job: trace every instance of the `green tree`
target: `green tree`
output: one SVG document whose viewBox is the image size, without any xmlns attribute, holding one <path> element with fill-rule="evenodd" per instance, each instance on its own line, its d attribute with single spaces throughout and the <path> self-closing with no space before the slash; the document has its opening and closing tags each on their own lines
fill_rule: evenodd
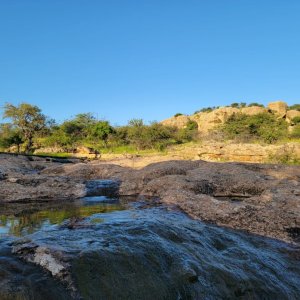
<svg viewBox="0 0 300 300">
<path fill-rule="evenodd" d="M 107 140 L 110 134 L 114 133 L 114 129 L 113 128 L 109 123 L 108 121 L 98 121 L 98 122 L 91 125 L 88 130 L 89 134 L 89 138 L 90 138 L 93 140 L 100 140 L 104 141 L 105 146 L 107 146 Z"/>
<path fill-rule="evenodd" d="M 240 104 L 239 106 L 239 103 L 232 103 L 230 106 L 234 108 L 239 108 Z"/>
<path fill-rule="evenodd" d="M 45 129 L 47 125 L 46 117 L 42 113 L 40 108 L 36 106 L 26 103 L 22 103 L 17 106 L 15 106 L 7 102 L 4 106 L 4 115 L 3 113 L 4 118 L 9 118 L 14 126 L 18 129 L 21 135 L 22 139 L 25 143 L 25 152 L 28 153 L 32 151 L 33 145 L 33 139 L 37 134 Z"/>
<path fill-rule="evenodd" d="M 3 123 L 5 124 L 0 124 L 0 147 L 5 149 L 10 147 L 13 146 L 17 146 L 17 151 L 19 154 L 20 150 L 20 146 L 23 142 L 20 132 L 11 124 L 9 123 Z"/>
</svg>

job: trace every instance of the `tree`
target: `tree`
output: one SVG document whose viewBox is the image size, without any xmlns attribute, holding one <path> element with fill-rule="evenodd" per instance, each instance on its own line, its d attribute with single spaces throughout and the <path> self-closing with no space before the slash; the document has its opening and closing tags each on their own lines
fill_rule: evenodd
<svg viewBox="0 0 300 300">
<path fill-rule="evenodd" d="M 111 126 L 110 125 L 108 121 L 100 121 L 90 126 L 89 131 L 89 135 L 94 141 L 94 139 L 98 139 L 104 141 L 104 144 L 107 145 L 107 140 L 110 133 L 111 135 L 114 131 L 113 127 Z"/>
<path fill-rule="evenodd" d="M 239 108 L 240 104 L 239 106 L 239 103 L 232 103 L 230 106 L 234 108 Z"/>
<path fill-rule="evenodd" d="M 11 124 L 9 123 L 3 123 L 5 124 L 0 124 L 0 147 L 3 148 L 8 148 L 12 146 L 17 146 L 17 151 L 19 154 L 20 150 L 20 146 L 23 142 L 20 132 Z"/>
<path fill-rule="evenodd" d="M 11 119 L 12 123 L 19 131 L 21 135 L 22 139 L 26 144 L 25 148 L 25 152 L 28 153 L 32 151 L 33 145 L 33 139 L 35 135 L 45 129 L 47 125 L 46 119 L 45 115 L 41 113 L 41 109 L 39 107 L 26 103 L 22 103 L 17 106 L 15 106 L 7 102 L 4 106 L 4 115 L 3 113 L 4 118 L 8 118 Z"/>
</svg>

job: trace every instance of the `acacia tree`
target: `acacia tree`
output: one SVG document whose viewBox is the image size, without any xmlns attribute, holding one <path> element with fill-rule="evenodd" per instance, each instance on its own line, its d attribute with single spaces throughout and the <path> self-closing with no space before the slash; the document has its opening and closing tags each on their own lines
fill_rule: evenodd
<svg viewBox="0 0 300 300">
<path fill-rule="evenodd" d="M 12 123 L 19 131 L 25 144 L 25 152 L 28 153 L 32 151 L 33 145 L 33 139 L 35 135 L 41 132 L 46 128 L 47 124 L 45 115 L 41 113 L 41 109 L 39 107 L 26 103 L 22 103 L 17 106 L 15 106 L 7 102 L 4 106 L 4 111 L 3 118 L 9 118 L 12 122 Z"/>
</svg>

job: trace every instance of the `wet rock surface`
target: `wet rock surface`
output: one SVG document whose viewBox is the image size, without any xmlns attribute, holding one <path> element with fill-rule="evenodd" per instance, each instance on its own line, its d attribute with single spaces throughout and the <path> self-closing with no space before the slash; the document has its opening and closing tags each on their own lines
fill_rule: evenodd
<svg viewBox="0 0 300 300">
<path fill-rule="evenodd" d="M 36 192 L 44 181 L 49 182 L 57 178 L 64 178 L 67 182 L 84 186 L 84 199 L 55 201 L 54 194 L 45 202 L 10 203 L 4 200 L 0 206 L 0 299 L 208 299 L 297 299 L 300 293 L 300 249 L 297 243 L 299 237 L 297 207 L 299 203 L 299 172 L 297 168 L 257 165 L 233 164 L 213 164 L 200 161 L 171 162 L 154 164 L 140 170 L 133 170 L 112 165 L 92 164 L 54 164 L 38 172 L 29 167 L 24 168 L 24 174 L 20 175 L 6 167 L 6 184 L 17 184 Z M 284 232 L 279 238 L 293 241 L 294 245 L 275 240 L 193 220 L 182 210 L 194 217 L 232 227 L 240 228 L 270 236 Z M 136 195 L 129 198 L 119 197 L 119 195 Z"/>
<path fill-rule="evenodd" d="M 119 195 L 133 195 L 159 197 L 162 203 L 175 205 L 195 218 L 228 227 L 246 230 L 253 233 L 276 238 L 291 242 L 299 242 L 300 214 L 300 168 L 296 166 L 270 165 L 237 163 L 216 163 L 200 161 L 170 161 L 150 165 L 140 170 L 135 170 L 107 164 L 87 164 L 68 165 L 46 169 L 42 173 L 64 175 L 76 179 L 83 178 L 87 180 L 102 178 L 114 179 L 120 183 L 119 190 Z"/>
<path fill-rule="evenodd" d="M 18 155 L 0 154 L 0 202 L 31 201 L 40 200 L 63 199 L 67 199 L 83 197 L 86 193 L 85 185 L 80 181 L 68 178 L 65 176 L 46 176 L 40 174 L 40 171 L 51 166 L 58 166 L 66 164 L 71 164 L 73 160 L 54 159 L 39 157 Z"/>
<path fill-rule="evenodd" d="M 21 299 L 57 299 L 81 299 L 242 299 L 296 299 L 300 293 L 299 281 L 300 277 L 299 248 L 278 241 L 202 223 L 191 219 L 180 211 L 175 211 L 163 206 L 149 207 L 143 203 L 129 203 L 125 210 L 117 210 L 106 213 L 92 213 L 79 220 L 91 226 L 70 229 L 66 226 L 43 227 L 31 234 L 25 234 L 21 239 L 12 238 L 1 252 L 0 269 L 5 282 L 0 288 L 0 298 L 7 294 L 7 299 L 16 299 L 12 297 L 19 294 Z M 17 290 L 13 289 L 13 278 L 20 268 L 25 268 L 20 276 Z M 42 285 L 45 279 L 48 291 L 37 289 L 36 281 Z M 65 219 L 62 225 L 68 225 L 71 219 Z M 32 273 L 25 281 L 24 277 L 28 272 Z M 104 221 L 100 223 L 94 221 L 100 218 Z M 9 246 L 14 254 L 8 253 Z M 6 267 L 13 264 L 15 269 Z M 35 286 L 33 290 L 27 290 L 31 286 Z"/>
<path fill-rule="evenodd" d="M 296 166 L 271 165 L 238 163 L 216 163 L 201 161 L 170 161 L 152 164 L 139 170 L 99 162 L 83 163 L 67 163 L 45 161 L 40 158 L 35 161 L 26 157 L 0 155 L 1 162 L 0 183 L 0 202 L 23 201 L 47 201 L 60 199 L 64 200 L 100 194 L 111 196 L 122 195 L 133 195 L 142 199 L 145 196 L 159 198 L 161 203 L 176 206 L 194 218 L 227 227 L 246 230 L 250 232 L 291 242 L 299 243 L 300 213 L 300 168 Z M 106 179 L 99 186 L 99 180 Z"/>
</svg>

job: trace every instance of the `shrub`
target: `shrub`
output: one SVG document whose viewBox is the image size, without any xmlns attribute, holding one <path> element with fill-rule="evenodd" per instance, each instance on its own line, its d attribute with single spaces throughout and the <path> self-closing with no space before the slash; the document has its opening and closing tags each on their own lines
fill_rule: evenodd
<svg viewBox="0 0 300 300">
<path fill-rule="evenodd" d="M 288 109 L 291 110 L 296 110 L 300 111 L 300 104 L 295 104 L 291 106 L 290 105 Z"/>
<path fill-rule="evenodd" d="M 272 163 L 284 164 L 293 165 L 299 165 L 300 163 L 300 158 L 295 154 L 295 150 L 294 147 L 290 147 L 286 145 L 276 151 L 275 153 L 269 154 L 269 158 L 268 161 Z"/>
<path fill-rule="evenodd" d="M 260 107 L 264 107 L 264 105 L 263 104 L 259 104 L 259 103 L 254 102 L 252 103 L 251 103 L 247 106 L 249 107 L 256 106 Z"/>
<path fill-rule="evenodd" d="M 292 121 L 293 124 L 300 124 L 300 116 L 297 116 L 293 118 Z"/>
<path fill-rule="evenodd" d="M 293 138 L 300 138 L 300 123 L 296 124 L 298 125 L 293 126 L 293 129 L 291 133 L 290 132 L 290 137 Z"/>
<path fill-rule="evenodd" d="M 263 113 L 255 115 L 249 116 L 251 115 L 237 114 L 232 116 L 226 121 L 222 127 L 222 129 L 226 134 L 228 138 L 234 139 L 238 138 L 251 139 L 256 139 L 261 140 L 268 143 L 272 143 L 278 140 L 283 137 L 287 134 L 287 124 L 283 119 L 277 120 L 275 116 L 267 113 Z"/>
<path fill-rule="evenodd" d="M 219 108 L 217 107 L 206 107 L 204 108 L 203 108 L 199 110 L 195 111 L 194 115 L 195 114 L 203 112 L 209 112 L 214 111 L 212 110 Z"/>
<path fill-rule="evenodd" d="M 181 113 L 177 113 L 173 116 L 176 117 L 184 115 Z"/>
</svg>

